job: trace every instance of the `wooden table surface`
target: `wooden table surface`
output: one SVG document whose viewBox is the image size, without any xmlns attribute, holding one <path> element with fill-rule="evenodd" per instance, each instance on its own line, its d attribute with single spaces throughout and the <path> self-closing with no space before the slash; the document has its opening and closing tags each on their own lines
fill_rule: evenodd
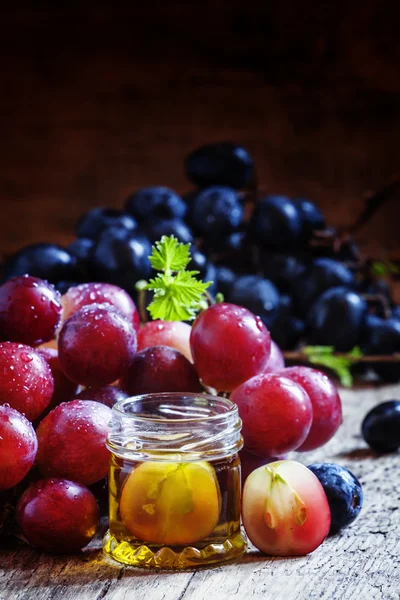
<svg viewBox="0 0 400 600">
<path fill-rule="evenodd" d="M 181 572 L 157 572 L 127 567 L 109 561 L 102 556 L 99 540 L 94 541 L 88 549 L 74 556 L 46 556 L 24 546 L 11 550 L 0 550 L 0 600 L 159 600 L 222 600 L 226 598 L 258 598 L 294 600 L 400 600 L 400 454 L 377 455 L 368 448 L 360 435 L 360 424 L 366 412 L 379 402 L 400 397 L 400 385 L 341 391 L 345 421 L 336 436 L 323 449 L 294 456 L 306 464 L 317 461 L 331 461 L 347 466 L 361 481 L 364 491 L 364 506 L 357 520 L 338 535 L 328 539 L 313 553 L 307 556 L 294 558 L 270 558 L 251 548 L 240 562 L 211 568 Z"/>
</svg>

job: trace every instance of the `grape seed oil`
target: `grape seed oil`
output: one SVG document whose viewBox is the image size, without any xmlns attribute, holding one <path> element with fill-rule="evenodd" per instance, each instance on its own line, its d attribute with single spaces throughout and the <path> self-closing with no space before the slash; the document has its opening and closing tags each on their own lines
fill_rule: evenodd
<svg viewBox="0 0 400 600">
<path fill-rule="evenodd" d="M 206 397 L 193 394 L 194 406 L 188 410 L 188 394 L 183 409 L 169 399 L 167 412 L 171 411 L 175 418 L 158 421 L 157 436 L 142 427 L 141 441 L 136 434 L 132 443 L 132 426 L 124 431 L 131 434 L 124 446 L 115 447 L 115 438 L 108 443 L 112 451 L 109 478 L 110 523 L 103 545 L 105 553 L 113 559 L 126 564 L 144 567 L 181 569 L 218 563 L 237 559 L 245 552 L 247 545 L 240 523 L 241 497 L 241 476 L 238 452 L 241 447 L 240 426 L 236 426 L 232 444 L 229 434 L 221 435 L 226 426 L 227 411 L 231 417 L 237 409 L 229 400 L 211 397 L 212 410 L 202 411 Z M 143 452 L 143 440 L 150 437 L 154 443 Z M 224 421 L 224 427 L 215 427 L 215 421 Z M 203 421 L 197 428 L 194 419 Z M 169 394 L 157 394 L 159 398 Z M 232 421 L 236 423 L 237 413 Z M 196 407 L 196 399 L 201 401 Z M 170 433 L 165 433 L 165 425 Z M 219 405 L 217 412 L 214 405 Z"/>
</svg>

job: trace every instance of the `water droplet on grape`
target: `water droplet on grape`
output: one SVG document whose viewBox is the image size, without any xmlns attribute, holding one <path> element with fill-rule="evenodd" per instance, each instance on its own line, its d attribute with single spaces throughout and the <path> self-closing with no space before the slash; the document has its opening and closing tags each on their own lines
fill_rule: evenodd
<svg viewBox="0 0 400 600">
<path fill-rule="evenodd" d="M 33 360 L 33 356 L 27 352 L 21 352 L 20 357 L 23 362 L 28 363 L 32 361 Z"/>
</svg>

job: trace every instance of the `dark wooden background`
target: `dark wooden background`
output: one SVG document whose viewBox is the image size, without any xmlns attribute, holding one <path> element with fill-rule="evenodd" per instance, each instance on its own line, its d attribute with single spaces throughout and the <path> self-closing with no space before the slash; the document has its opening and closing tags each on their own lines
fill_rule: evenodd
<svg viewBox="0 0 400 600">
<path fill-rule="evenodd" d="M 206 142 L 230 139 L 246 145 L 256 160 L 259 179 L 271 192 L 308 195 L 324 209 L 329 221 L 336 226 L 350 223 L 362 208 L 365 194 L 383 187 L 399 172 L 400 106 L 400 13 L 395 3 L 378 0 L 351 1 L 275 0 L 220 0 L 197 2 L 148 0 L 142 3 L 69 3 L 67 8 L 58 8 L 56 3 L 39 3 L 36 8 L 9 5 L 0 9 L 0 186 L 1 215 L 0 252 L 8 253 L 30 242 L 45 240 L 63 243 L 72 240 L 74 224 L 82 212 L 95 205 L 121 206 L 126 195 L 142 185 L 165 184 L 184 192 L 190 188 L 183 171 L 183 159 L 191 149 Z M 359 237 L 378 252 L 399 247 L 398 197 L 393 198 Z"/>
</svg>

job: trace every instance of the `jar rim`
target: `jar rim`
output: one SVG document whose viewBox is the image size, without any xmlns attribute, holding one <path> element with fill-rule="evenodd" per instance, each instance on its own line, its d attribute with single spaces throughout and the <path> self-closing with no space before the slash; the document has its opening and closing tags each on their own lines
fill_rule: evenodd
<svg viewBox="0 0 400 600">
<path fill-rule="evenodd" d="M 180 418 L 169 418 L 165 420 L 172 424 L 174 423 L 201 422 L 217 422 L 225 419 L 230 416 L 238 413 L 237 405 L 229 399 L 216 395 L 187 392 L 163 392 L 159 393 L 150 393 L 133 396 L 118 401 L 111 409 L 120 415 L 126 417 L 131 417 L 140 422 L 160 422 L 160 416 L 143 415 L 134 413 L 127 413 L 123 408 L 128 404 L 138 401 L 155 400 L 159 399 L 160 401 L 174 398 L 203 399 L 210 402 L 224 406 L 227 410 L 211 415 L 206 413 L 204 416 L 198 415 L 194 417 Z"/>
</svg>

